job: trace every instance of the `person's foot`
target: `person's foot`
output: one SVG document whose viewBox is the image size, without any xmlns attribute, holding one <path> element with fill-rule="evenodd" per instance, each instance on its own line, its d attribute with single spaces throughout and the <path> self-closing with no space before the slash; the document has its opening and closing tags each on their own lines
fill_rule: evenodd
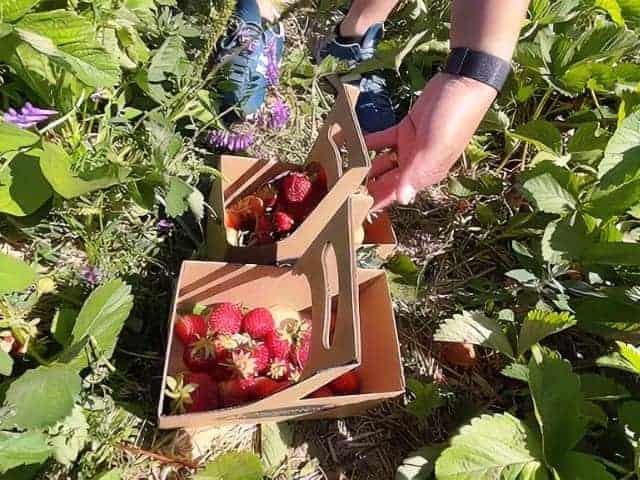
<svg viewBox="0 0 640 480">
<path fill-rule="evenodd" d="M 366 133 L 370 133 L 380 131 L 395 125 L 397 121 L 385 80 L 379 72 L 373 71 L 357 76 L 351 80 L 351 75 L 344 79 L 360 88 L 360 94 L 356 107 L 356 111 L 362 130 Z M 362 38 L 341 37 L 338 25 L 335 36 L 319 46 L 316 51 L 316 59 L 318 63 L 327 56 L 332 56 L 338 59 L 347 61 L 351 68 L 366 60 L 373 58 L 375 49 L 383 35 L 383 26 L 380 22 L 370 27 Z"/>
<path fill-rule="evenodd" d="M 277 83 L 279 76 L 279 65 L 283 55 L 284 45 L 284 36 L 279 24 L 265 30 L 256 0 L 239 0 L 236 5 L 236 11 L 231 19 L 227 33 L 219 40 L 216 64 L 224 62 L 224 80 L 217 84 L 221 95 L 219 107 L 221 112 L 227 112 L 223 118 L 227 123 L 256 113 L 264 103 L 268 87 Z"/>
</svg>

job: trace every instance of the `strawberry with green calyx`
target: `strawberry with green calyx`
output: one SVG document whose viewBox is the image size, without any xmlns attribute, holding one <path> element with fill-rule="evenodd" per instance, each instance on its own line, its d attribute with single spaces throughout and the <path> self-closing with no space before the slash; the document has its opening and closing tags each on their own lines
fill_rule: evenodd
<svg viewBox="0 0 640 480">
<path fill-rule="evenodd" d="M 188 314 L 187 315 L 183 315 L 176 321 L 174 329 L 176 335 L 183 344 L 188 345 L 196 341 L 207 333 L 207 323 L 204 317 L 200 315 Z"/>
<path fill-rule="evenodd" d="M 189 413 L 212 410 L 218 408 L 218 386 L 207 374 L 199 373 L 186 372 L 173 377 L 167 377 L 167 382 L 165 393 L 168 397 L 172 399 L 172 413 L 176 414 Z"/>
<path fill-rule="evenodd" d="M 242 314 L 238 305 L 229 302 L 225 302 L 211 308 L 211 310 L 207 316 L 207 323 L 210 332 L 216 334 L 235 334 L 240 332 L 242 321 Z"/>
<path fill-rule="evenodd" d="M 252 389 L 251 393 L 253 398 L 258 399 L 263 399 L 268 397 L 286 388 L 290 385 L 288 381 L 276 381 L 268 377 L 259 377 L 255 379 L 255 384 Z"/>
<path fill-rule="evenodd" d="M 274 318 L 268 309 L 259 307 L 251 310 L 243 317 L 242 326 L 242 330 L 254 339 L 262 339 L 270 332 L 274 330 L 275 326 Z"/>
<path fill-rule="evenodd" d="M 231 407 L 241 405 L 245 403 L 250 399 L 255 382 L 255 378 L 246 378 L 248 379 L 238 378 L 234 378 L 224 381 L 218 383 L 218 390 L 220 403 L 224 407 Z"/>
<path fill-rule="evenodd" d="M 360 391 L 360 380 L 357 374 L 353 371 L 349 371 L 336 379 L 329 383 L 328 387 L 332 390 L 334 394 L 339 395 L 347 395 L 358 394 Z"/>
<path fill-rule="evenodd" d="M 275 358 L 277 359 L 272 360 L 268 367 L 267 375 L 271 378 L 277 381 L 287 378 L 291 369 L 290 364 L 286 360 Z"/>
<path fill-rule="evenodd" d="M 197 372 L 210 371 L 216 364 L 216 348 L 214 338 L 210 336 L 205 336 L 185 347 L 183 355 L 183 361 L 189 370 Z"/>
</svg>

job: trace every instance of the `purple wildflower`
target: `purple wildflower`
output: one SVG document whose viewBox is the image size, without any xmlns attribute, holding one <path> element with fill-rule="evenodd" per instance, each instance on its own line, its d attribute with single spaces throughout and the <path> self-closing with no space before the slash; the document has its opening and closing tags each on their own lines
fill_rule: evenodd
<svg viewBox="0 0 640 480">
<path fill-rule="evenodd" d="M 81 269 L 80 277 L 87 283 L 92 286 L 97 284 L 101 282 L 102 278 L 102 273 L 97 267 L 91 266 L 86 266 Z"/>
<path fill-rule="evenodd" d="M 283 128 L 288 122 L 290 115 L 290 110 L 286 102 L 280 98 L 276 98 L 270 104 L 268 109 L 264 109 L 260 111 L 257 117 L 257 123 L 259 127 L 264 128 L 275 129 L 275 130 Z"/>
<path fill-rule="evenodd" d="M 252 133 L 241 133 L 219 129 L 217 130 L 213 130 L 209 135 L 208 142 L 216 148 L 225 149 L 234 152 L 246 150 L 254 141 L 254 137 Z"/>
<path fill-rule="evenodd" d="M 41 122 L 46 120 L 50 117 L 57 114 L 58 112 L 54 110 L 41 109 L 33 106 L 30 102 L 26 102 L 24 106 L 18 111 L 10 107 L 3 117 L 6 122 L 12 123 L 21 128 L 29 128 L 34 126 Z"/>
<path fill-rule="evenodd" d="M 265 75 L 268 83 L 270 86 L 274 86 L 278 85 L 279 81 L 280 73 L 280 68 L 277 56 L 277 43 L 275 39 L 271 39 L 265 47 L 266 63 L 266 71 Z"/>
<path fill-rule="evenodd" d="M 168 231 L 174 228 L 174 226 L 175 226 L 173 222 L 167 219 L 161 219 L 157 222 L 157 226 L 158 230 L 163 231 Z"/>
</svg>

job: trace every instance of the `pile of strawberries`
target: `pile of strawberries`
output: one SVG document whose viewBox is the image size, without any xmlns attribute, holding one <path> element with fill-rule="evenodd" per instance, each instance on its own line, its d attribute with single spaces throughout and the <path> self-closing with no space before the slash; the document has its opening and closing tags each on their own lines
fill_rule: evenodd
<svg viewBox="0 0 640 480">
<path fill-rule="evenodd" d="M 300 171 L 291 171 L 266 184 L 253 193 L 245 196 L 233 202 L 225 211 L 225 224 L 229 237 L 233 244 L 239 245 L 251 245 L 271 243 L 282 239 L 291 234 L 304 220 L 318 204 L 327 193 L 327 176 L 322 166 L 316 163 L 311 163 Z"/>
<path fill-rule="evenodd" d="M 237 305 L 232 303 L 222 303 L 212 307 L 206 315 L 189 314 L 181 316 L 175 324 L 175 333 L 184 346 L 183 362 L 188 370 L 176 376 L 167 378 L 167 395 L 172 399 L 173 413 L 196 412 L 236 406 L 264 398 L 285 388 L 297 381 L 308 360 L 311 336 L 311 322 L 296 311 L 281 307 L 255 308 L 245 312 Z M 311 395 L 315 397 L 358 393 L 359 381 L 355 373 L 339 378 Z"/>
</svg>

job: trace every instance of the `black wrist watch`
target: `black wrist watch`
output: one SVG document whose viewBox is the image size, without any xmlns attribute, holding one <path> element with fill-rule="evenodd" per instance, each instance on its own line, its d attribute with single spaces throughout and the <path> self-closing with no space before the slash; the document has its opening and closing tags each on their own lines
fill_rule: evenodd
<svg viewBox="0 0 640 480">
<path fill-rule="evenodd" d="M 511 64 L 503 59 L 487 53 L 472 50 L 465 47 L 458 47 L 452 49 L 443 69 L 445 73 L 462 76 L 474 79 L 490 86 L 500 92 L 506 81 L 511 71 Z"/>
</svg>

